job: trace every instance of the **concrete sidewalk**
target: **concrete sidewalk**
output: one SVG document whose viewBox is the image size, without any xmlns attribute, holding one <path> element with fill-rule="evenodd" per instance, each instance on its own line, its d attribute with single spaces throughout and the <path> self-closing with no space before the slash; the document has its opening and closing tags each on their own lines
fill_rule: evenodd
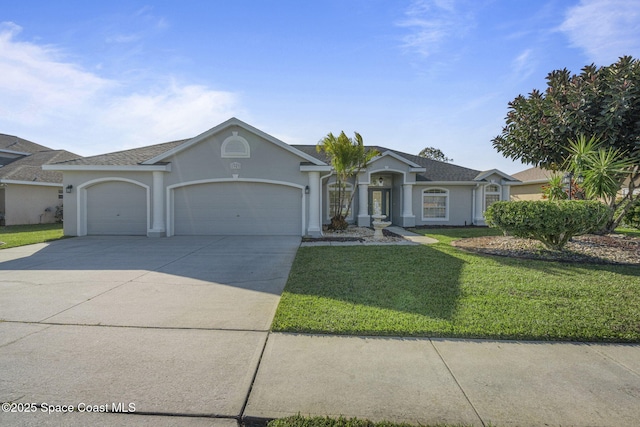
<svg viewBox="0 0 640 427">
<path fill-rule="evenodd" d="M 174 425 L 227 427 L 294 414 L 367 418 L 427 425 L 447 424 L 509 426 L 637 426 L 640 419 L 640 345 L 524 342 L 382 337 L 355 337 L 270 333 L 269 328 L 299 243 L 299 238 L 209 237 L 185 237 L 166 239 L 87 237 L 0 251 L 0 364 L 0 403 L 37 404 L 35 412 L 0 412 L 0 426 L 170 426 Z M 93 411 L 48 413 L 43 406 L 81 405 L 97 408 Z M 99 413 L 103 405 L 113 412 L 124 409 L 124 413 Z M 134 403 L 135 413 L 125 411 Z"/>
<path fill-rule="evenodd" d="M 472 340 L 324 336 L 271 333 L 243 416 L 247 419 L 274 418 L 298 414 L 307 415 L 355 417 L 427 425 L 442 423 L 481 426 L 638 426 L 640 418 L 640 345 L 524 342 Z"/>
</svg>

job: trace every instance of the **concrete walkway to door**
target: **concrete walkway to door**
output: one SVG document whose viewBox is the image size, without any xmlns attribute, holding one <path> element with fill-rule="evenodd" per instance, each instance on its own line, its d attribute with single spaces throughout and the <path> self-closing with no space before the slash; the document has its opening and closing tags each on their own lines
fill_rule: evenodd
<svg viewBox="0 0 640 427">
<path fill-rule="evenodd" d="M 216 236 L 154 239 L 140 237 L 82 237 L 0 251 L 0 345 L 0 402 L 37 403 L 37 413 L 0 413 L 0 425 L 120 425 L 144 423 L 143 413 L 216 417 L 223 419 L 204 418 L 206 425 L 236 425 L 235 419 L 242 414 L 267 337 L 267 333 L 300 241 L 299 237 L 235 237 Z M 178 419 L 153 416 L 148 425 L 175 425 Z M 114 409 L 135 409 L 136 416 L 95 413 Z M 63 410 L 70 405 L 83 412 L 43 414 L 43 408 Z M 201 418 L 185 418 L 186 425 L 204 425 Z"/>
</svg>

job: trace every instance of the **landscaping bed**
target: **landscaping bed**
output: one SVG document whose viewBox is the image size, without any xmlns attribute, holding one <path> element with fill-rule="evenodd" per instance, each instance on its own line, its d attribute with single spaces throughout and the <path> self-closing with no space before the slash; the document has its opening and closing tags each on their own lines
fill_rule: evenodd
<svg viewBox="0 0 640 427">
<path fill-rule="evenodd" d="M 468 238 L 453 241 L 451 245 L 471 252 L 510 257 L 567 262 L 591 263 L 600 264 L 617 264 L 640 265 L 640 238 L 619 234 L 610 235 L 587 235 L 574 237 L 566 246 L 563 251 L 554 251 L 545 248 L 543 244 L 536 240 L 516 238 L 508 236 L 488 236 Z"/>
</svg>

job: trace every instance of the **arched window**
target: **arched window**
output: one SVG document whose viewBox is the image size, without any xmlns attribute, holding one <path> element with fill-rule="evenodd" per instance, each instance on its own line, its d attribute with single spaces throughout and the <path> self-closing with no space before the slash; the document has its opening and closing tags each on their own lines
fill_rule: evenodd
<svg viewBox="0 0 640 427">
<path fill-rule="evenodd" d="M 440 188 L 428 188 L 423 191 L 422 198 L 423 205 L 422 214 L 422 221 L 444 221 L 448 220 L 449 208 L 449 204 L 448 200 L 449 194 L 448 190 Z"/>
<path fill-rule="evenodd" d="M 227 137 L 223 142 L 221 148 L 221 158 L 250 158 L 250 149 L 249 144 L 246 139 L 238 135 L 238 131 L 233 131 L 231 136 Z"/>
<path fill-rule="evenodd" d="M 496 184 L 491 184 L 486 186 L 485 186 L 484 209 L 485 210 L 492 204 L 496 202 L 501 200 L 501 187 Z"/>
</svg>

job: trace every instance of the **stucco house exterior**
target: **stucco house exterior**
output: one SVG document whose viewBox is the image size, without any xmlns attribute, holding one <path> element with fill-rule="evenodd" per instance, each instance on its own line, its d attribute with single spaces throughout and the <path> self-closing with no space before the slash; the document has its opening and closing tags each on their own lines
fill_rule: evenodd
<svg viewBox="0 0 640 427">
<path fill-rule="evenodd" d="M 62 204 L 62 173 L 50 170 L 46 171 L 42 169 L 42 165 L 74 159 L 80 156 L 64 150 L 55 150 L 12 135 L 0 134 L 0 225 L 13 225 L 51 223 L 56 221 L 55 215 L 56 207 Z"/>
<path fill-rule="evenodd" d="M 193 138 L 96 156 L 77 159 L 43 167 L 46 171 L 59 171 L 64 174 L 65 234 L 75 236 L 109 234 L 144 235 L 155 237 L 181 235 L 271 235 L 321 236 L 323 224 L 328 224 L 335 185 L 335 176 L 326 158 L 312 145 L 289 145 L 236 118 L 232 118 Z M 389 221 L 399 226 L 484 224 L 483 213 L 487 206 L 497 200 L 509 200 L 511 185 L 518 181 L 499 170 L 479 171 L 419 157 L 380 147 L 372 147 L 381 152 L 347 188 L 355 193 L 349 220 L 361 226 L 370 226 L 371 206 L 377 201 Z"/>
<path fill-rule="evenodd" d="M 552 171 L 542 169 L 538 167 L 532 167 L 514 174 L 511 176 L 522 182 L 511 187 L 511 199 L 515 201 L 526 200 L 543 200 L 543 186 L 549 183 L 549 178 L 553 175 Z"/>
</svg>

